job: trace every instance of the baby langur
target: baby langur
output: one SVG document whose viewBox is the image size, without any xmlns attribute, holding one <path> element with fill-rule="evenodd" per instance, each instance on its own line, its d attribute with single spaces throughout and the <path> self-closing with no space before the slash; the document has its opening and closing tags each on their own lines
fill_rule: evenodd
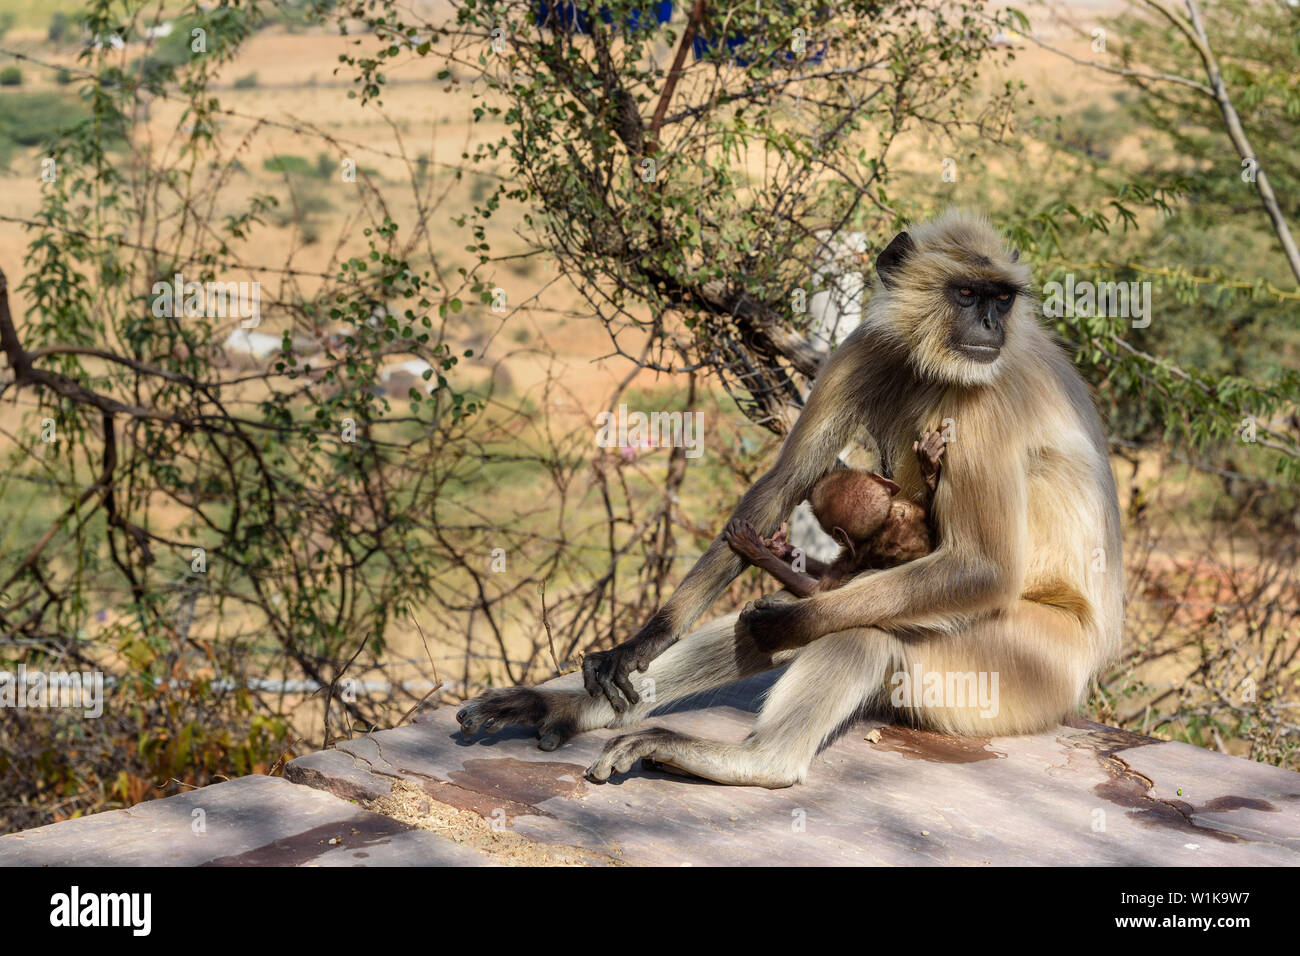
<svg viewBox="0 0 1300 956">
<path fill-rule="evenodd" d="M 933 547 L 932 526 L 926 508 L 906 499 L 896 498 L 900 486 L 888 479 L 865 470 L 838 470 L 819 479 L 809 497 L 815 516 L 824 531 L 841 545 L 842 551 L 830 565 L 805 557 L 806 574 L 797 570 L 790 564 L 796 553 L 785 539 L 785 525 L 770 539 L 760 537 L 750 523 L 742 518 L 733 519 L 722 532 L 732 550 L 782 583 L 791 593 L 800 598 L 838 588 L 862 572 L 894 567 L 930 553 Z M 940 432 L 930 432 L 913 445 L 923 477 L 931 495 L 937 487 L 940 463 L 946 443 Z"/>
</svg>

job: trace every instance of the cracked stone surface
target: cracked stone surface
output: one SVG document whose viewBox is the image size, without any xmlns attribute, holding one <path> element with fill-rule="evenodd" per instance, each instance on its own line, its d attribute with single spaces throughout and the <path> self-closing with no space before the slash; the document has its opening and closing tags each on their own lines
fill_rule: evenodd
<svg viewBox="0 0 1300 956">
<path fill-rule="evenodd" d="M 281 865 L 290 866 L 429 865 L 492 865 L 487 857 L 434 834 L 368 811 L 323 791 L 294 784 L 283 779 L 254 774 L 171 797 L 0 837 L 0 866 L 201 866 Z"/>
<path fill-rule="evenodd" d="M 417 784 L 434 799 L 500 821 L 513 832 L 540 843 L 582 847 L 618 863 L 658 865 L 773 864 L 1026 865 L 1300 865 L 1300 774 L 1172 742 L 1165 742 L 1079 720 L 1033 737 L 950 738 L 872 722 L 859 722 L 817 758 L 804 785 L 778 791 L 722 786 L 638 768 L 601 786 L 585 780 L 582 773 L 614 731 L 587 733 L 550 754 L 538 751 L 530 733 L 519 729 L 466 742 L 458 733 L 453 707 L 445 707 L 416 724 L 369 735 L 290 763 L 288 778 L 362 801 L 384 795 L 397 780 Z M 686 705 L 646 723 L 740 741 L 749 730 L 768 675 L 711 695 L 703 707 Z M 878 743 L 865 739 L 873 727 L 881 732 Z"/>
</svg>

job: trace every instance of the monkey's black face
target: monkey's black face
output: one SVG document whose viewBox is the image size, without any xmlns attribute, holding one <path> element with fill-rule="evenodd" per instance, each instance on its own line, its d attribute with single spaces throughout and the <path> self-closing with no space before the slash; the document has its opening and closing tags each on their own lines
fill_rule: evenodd
<svg viewBox="0 0 1300 956">
<path fill-rule="evenodd" d="M 987 364 L 996 360 L 1005 341 L 1005 322 L 1018 293 L 1015 286 L 983 279 L 972 279 L 952 283 L 945 292 L 956 313 L 949 342 L 954 351 L 978 363 Z"/>
</svg>

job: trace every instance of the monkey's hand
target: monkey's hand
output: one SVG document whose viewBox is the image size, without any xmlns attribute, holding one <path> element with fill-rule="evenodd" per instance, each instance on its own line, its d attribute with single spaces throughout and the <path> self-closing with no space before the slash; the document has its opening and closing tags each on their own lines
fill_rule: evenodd
<svg viewBox="0 0 1300 956">
<path fill-rule="evenodd" d="M 927 485 L 931 491 L 936 491 L 940 468 L 940 462 L 946 447 L 946 442 L 941 432 L 936 431 L 925 434 L 920 441 L 914 443 L 914 451 L 917 455 L 921 473 Z"/>
<path fill-rule="evenodd" d="M 735 626 L 735 636 L 738 641 L 750 640 L 765 654 L 801 646 L 810 642 L 815 637 L 808 630 L 802 601 L 791 598 L 788 594 L 779 592 L 747 603 L 740 615 Z"/>
<path fill-rule="evenodd" d="M 749 522 L 743 519 L 733 518 L 724 529 L 722 535 L 732 550 L 754 565 L 770 554 L 775 553 Z"/>
<path fill-rule="evenodd" d="M 640 697 L 633 688 L 630 678 L 633 672 L 645 670 L 654 659 L 677 641 L 658 613 L 636 636 L 610 650 L 588 654 L 583 660 L 582 669 L 585 690 L 593 697 L 604 695 L 616 713 L 622 713 L 630 706 L 640 702 Z"/>
<path fill-rule="evenodd" d="M 782 560 L 786 560 L 792 556 L 794 549 L 788 541 L 788 523 L 782 523 L 776 532 L 769 538 L 760 539 L 766 548 L 774 555 Z"/>
</svg>

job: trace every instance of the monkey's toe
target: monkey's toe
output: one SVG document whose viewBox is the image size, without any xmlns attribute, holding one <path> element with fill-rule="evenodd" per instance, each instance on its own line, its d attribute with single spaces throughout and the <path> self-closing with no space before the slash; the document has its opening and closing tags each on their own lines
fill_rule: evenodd
<svg viewBox="0 0 1300 956">
<path fill-rule="evenodd" d="M 612 771 L 612 763 L 606 760 L 602 755 L 586 769 L 585 775 L 588 779 L 594 782 L 602 783 L 607 781 Z"/>
<path fill-rule="evenodd" d="M 640 755 L 635 755 L 637 735 L 626 735 L 612 738 L 606 745 L 603 751 L 587 770 L 587 777 L 595 782 L 606 782 L 613 773 L 626 773 Z"/>
<path fill-rule="evenodd" d="M 600 755 L 587 770 L 587 777 L 596 782 L 606 782 L 613 773 L 624 774 L 630 771 L 639 759 L 654 762 L 665 762 L 671 760 L 673 756 L 668 745 L 677 735 L 672 731 L 662 728 L 650 728 L 646 730 L 613 738 L 608 742 Z"/>
<path fill-rule="evenodd" d="M 508 726 L 516 724 L 528 726 L 537 726 L 546 717 L 546 706 L 541 694 L 530 688 L 506 688 L 490 690 L 484 694 L 467 702 L 455 715 L 463 734 L 471 736 L 479 732 L 496 733 Z"/>
<path fill-rule="evenodd" d="M 476 733 L 487 719 L 487 714 L 480 709 L 472 706 L 466 706 L 456 713 L 456 718 L 463 733 L 469 735 Z"/>
</svg>

